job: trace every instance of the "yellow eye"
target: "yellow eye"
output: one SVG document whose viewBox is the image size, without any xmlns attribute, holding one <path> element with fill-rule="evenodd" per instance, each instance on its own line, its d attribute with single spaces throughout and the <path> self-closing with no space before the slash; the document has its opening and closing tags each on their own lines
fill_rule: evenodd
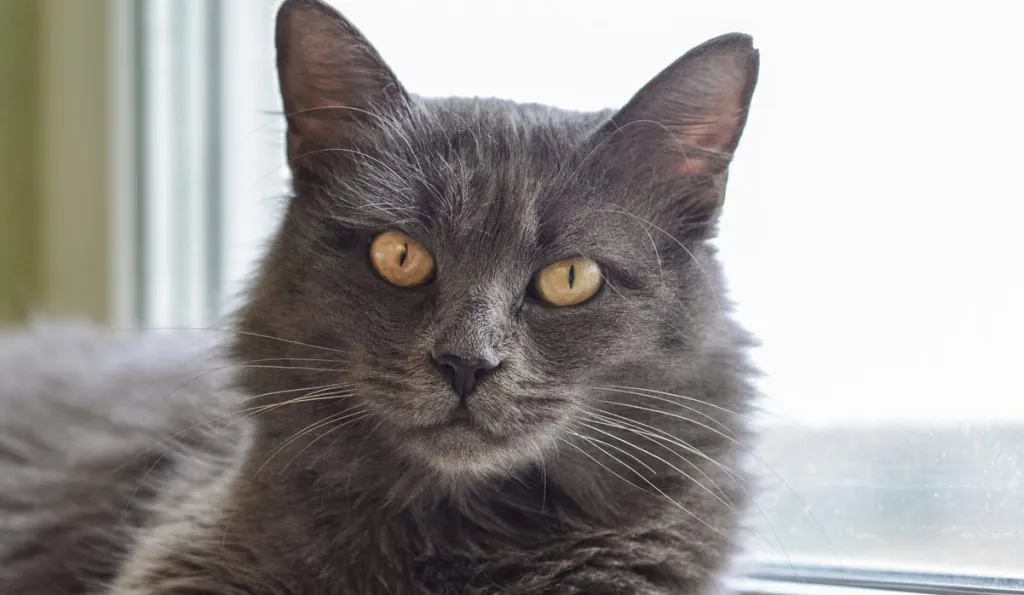
<svg viewBox="0 0 1024 595">
<path fill-rule="evenodd" d="M 370 250 L 370 258 L 374 267 L 384 279 L 398 287 L 411 287 L 421 285 L 430 280 L 434 273 L 434 261 L 432 255 L 418 242 L 402 232 L 396 231 L 388 231 L 379 235 L 373 240 Z"/>
<path fill-rule="evenodd" d="M 557 306 L 567 306 L 579 304 L 593 297 L 601 287 L 602 279 L 600 268 L 594 261 L 584 258 L 572 258 L 556 262 L 541 270 L 535 280 L 535 287 L 540 297 L 550 304 Z"/>
</svg>

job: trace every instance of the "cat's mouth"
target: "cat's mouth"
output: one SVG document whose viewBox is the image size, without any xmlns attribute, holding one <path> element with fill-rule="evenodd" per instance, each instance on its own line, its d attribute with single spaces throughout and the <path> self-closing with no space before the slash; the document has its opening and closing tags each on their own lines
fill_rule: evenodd
<svg viewBox="0 0 1024 595">
<path fill-rule="evenodd" d="M 429 431 L 443 431 L 447 430 L 466 431 L 478 433 L 483 437 L 498 440 L 498 436 L 489 430 L 477 417 L 470 409 L 464 406 L 460 406 L 453 409 L 446 419 L 425 429 Z"/>
<path fill-rule="evenodd" d="M 555 435 L 559 421 L 565 417 L 563 404 L 551 399 L 520 399 L 494 386 L 485 386 L 467 399 L 458 402 L 448 390 L 439 389 L 433 393 L 413 393 L 404 401 L 392 398 L 380 402 L 389 408 L 382 411 L 388 434 L 399 451 L 405 453 L 415 465 L 425 465 L 445 478 L 465 477 L 470 478 L 500 475 L 528 461 Z"/>
<path fill-rule="evenodd" d="M 477 453 L 483 450 L 506 446 L 508 438 L 497 433 L 475 412 L 468 408 L 461 406 L 452 409 L 444 418 L 432 424 L 422 426 L 416 431 L 419 441 L 428 445 L 431 449 L 447 454 L 465 454 L 471 451 Z"/>
<path fill-rule="evenodd" d="M 457 426 L 462 425 L 469 426 L 473 425 L 472 415 L 468 408 L 464 406 L 459 406 L 451 414 L 450 424 Z"/>
<path fill-rule="evenodd" d="M 519 466 L 527 463 L 556 436 L 559 416 L 549 407 L 529 407 L 530 403 L 522 403 L 523 407 L 511 407 L 509 400 L 493 395 L 477 395 L 466 404 L 420 410 L 420 415 L 403 416 L 396 419 L 401 425 L 395 425 L 393 436 L 400 450 L 405 452 L 417 464 L 424 464 L 445 480 L 472 481 L 483 478 L 503 476 Z"/>
</svg>

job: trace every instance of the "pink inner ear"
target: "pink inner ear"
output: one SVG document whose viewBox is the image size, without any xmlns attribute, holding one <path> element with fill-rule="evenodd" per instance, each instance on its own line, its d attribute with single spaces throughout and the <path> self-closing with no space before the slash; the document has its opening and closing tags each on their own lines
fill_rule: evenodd
<svg viewBox="0 0 1024 595">
<path fill-rule="evenodd" d="M 277 35 L 281 92 L 290 127 L 288 137 L 289 153 L 293 160 L 305 152 L 318 150 L 343 141 L 351 132 L 351 127 L 374 116 L 367 113 L 393 103 L 405 93 L 391 71 L 360 33 L 331 8 L 321 3 L 304 0 L 285 3 L 279 16 Z"/>
<path fill-rule="evenodd" d="M 342 119 L 343 115 L 337 111 L 347 109 L 343 103 L 344 93 L 339 89 L 330 89 L 330 79 L 323 72 L 326 68 L 317 68 L 313 65 L 306 64 L 296 68 L 287 74 L 289 87 L 291 91 L 289 105 L 293 110 L 286 114 L 299 124 L 300 133 L 309 139 L 325 140 L 329 136 L 333 122 Z"/>
<path fill-rule="evenodd" d="M 723 157 L 728 157 L 726 153 L 738 120 L 732 116 L 723 116 L 708 115 L 705 123 L 694 123 L 676 129 L 675 139 L 681 145 L 678 157 L 682 161 L 676 165 L 677 171 L 684 175 L 697 175 L 707 172 L 712 164 L 712 157 L 705 154 L 706 152 L 721 153 Z"/>
<path fill-rule="evenodd" d="M 709 160 L 704 157 L 696 157 L 683 155 L 683 161 L 677 168 L 678 173 L 685 175 L 697 175 L 708 171 L 710 164 Z"/>
<path fill-rule="evenodd" d="M 707 172 L 711 165 L 712 157 L 700 154 L 702 150 L 720 154 L 727 159 L 732 144 L 743 121 L 743 110 L 739 93 L 734 92 L 716 102 L 717 111 L 700 116 L 694 121 L 674 127 L 676 140 L 682 145 L 681 163 L 677 167 L 678 172 L 685 175 L 695 175 Z M 696 147 L 699 151 L 687 150 L 688 147 Z"/>
</svg>

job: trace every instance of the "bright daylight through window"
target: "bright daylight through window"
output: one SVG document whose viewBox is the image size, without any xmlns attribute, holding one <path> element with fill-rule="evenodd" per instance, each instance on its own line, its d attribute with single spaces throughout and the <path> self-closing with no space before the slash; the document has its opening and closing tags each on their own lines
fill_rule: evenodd
<svg viewBox="0 0 1024 595">
<path fill-rule="evenodd" d="M 1023 197 L 1008 195 L 1019 167 L 1019 133 L 1024 123 L 1018 7 L 1012 3 L 783 4 L 759 2 L 478 2 L 462 0 L 440 3 L 344 1 L 344 13 L 366 33 L 408 88 L 422 95 L 496 96 L 581 109 L 616 106 L 687 47 L 726 31 L 752 32 L 762 55 L 760 80 L 748 126 L 730 178 L 720 248 L 739 317 L 764 343 L 756 352 L 766 398 L 759 422 L 766 431 L 758 452 L 763 494 L 752 516 L 751 556 L 784 576 L 806 567 L 942 573 L 975 576 L 1024 576 L 1024 401 L 1018 369 L 1024 332 Z M 182 262 L 170 284 L 205 287 L 221 312 L 230 307 L 274 223 L 287 186 L 271 41 L 274 2 L 224 1 L 209 51 L 218 55 L 218 68 L 194 85 L 211 84 L 223 94 L 217 113 L 220 214 L 203 221 L 214 267 L 202 267 L 203 281 Z M 204 322 L 205 314 L 185 314 L 142 300 L 143 323 L 158 326 Z M 143 192 L 154 212 L 173 205 L 174 197 Z M 189 53 L 169 33 L 159 51 Z M 168 244 L 151 246 L 146 254 L 176 258 Z M 183 125 L 176 141 L 187 147 L 191 128 Z M 147 156 L 142 167 L 170 167 Z M 157 235 L 155 242 L 182 241 Z"/>
</svg>

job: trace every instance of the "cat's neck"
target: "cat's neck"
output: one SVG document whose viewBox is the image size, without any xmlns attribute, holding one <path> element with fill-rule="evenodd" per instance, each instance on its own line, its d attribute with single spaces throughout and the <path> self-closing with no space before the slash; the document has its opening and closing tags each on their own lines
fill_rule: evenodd
<svg viewBox="0 0 1024 595">
<path fill-rule="evenodd" d="M 359 422 L 350 427 L 349 432 L 309 445 L 314 436 L 281 446 L 288 436 L 266 427 L 257 439 L 240 474 L 234 502 L 240 513 L 259 520 L 261 531 L 274 534 L 269 525 L 276 522 L 295 523 L 294 514 L 278 519 L 266 517 L 266 512 L 288 504 L 288 510 L 303 510 L 309 501 L 327 509 L 317 513 L 343 527 L 342 534 L 352 531 L 387 532 L 389 527 L 415 528 L 427 542 L 431 534 L 448 531 L 455 525 L 470 533 L 507 536 L 510 545 L 521 546 L 523 540 L 545 540 L 572 526 L 590 528 L 598 532 L 602 526 L 615 526 L 624 522 L 643 523 L 646 501 L 654 513 L 664 508 L 658 491 L 675 491 L 679 477 L 667 466 L 646 467 L 642 476 L 626 481 L 609 473 L 599 451 L 565 450 L 539 464 L 529 464 L 511 474 L 456 483 L 437 476 L 423 465 L 374 448 L 365 437 L 373 424 Z M 412 540 L 416 535 L 402 534 L 395 539 Z M 647 481 L 655 490 L 636 489 Z M 303 517 L 317 517 L 305 509 Z"/>
</svg>

